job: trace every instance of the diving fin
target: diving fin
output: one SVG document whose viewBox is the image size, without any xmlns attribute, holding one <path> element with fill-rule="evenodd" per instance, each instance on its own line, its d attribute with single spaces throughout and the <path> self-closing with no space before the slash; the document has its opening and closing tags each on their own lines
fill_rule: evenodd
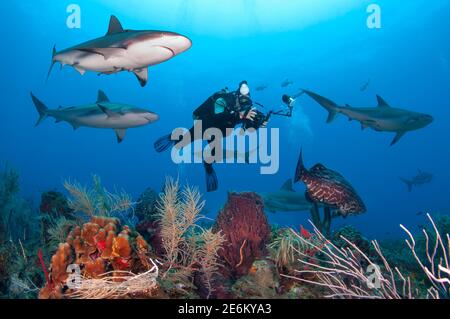
<svg viewBox="0 0 450 319">
<path fill-rule="evenodd" d="M 217 190 L 218 188 L 218 181 L 217 176 L 213 167 L 212 164 L 204 163 L 205 170 L 206 176 L 207 192 L 213 192 Z"/>
<path fill-rule="evenodd" d="M 156 152 L 161 153 L 165 151 L 173 145 L 174 145 L 174 141 L 171 140 L 171 134 L 167 135 L 166 135 L 160 138 L 154 143 L 154 147 L 156 151 Z"/>
</svg>

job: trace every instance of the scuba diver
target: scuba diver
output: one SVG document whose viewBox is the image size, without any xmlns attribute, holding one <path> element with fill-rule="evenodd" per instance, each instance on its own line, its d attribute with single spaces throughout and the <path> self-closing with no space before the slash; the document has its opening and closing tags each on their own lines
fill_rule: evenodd
<svg viewBox="0 0 450 319">
<path fill-rule="evenodd" d="M 193 143 L 195 138 L 202 138 L 205 131 L 211 128 L 217 128 L 222 132 L 222 136 L 225 137 L 229 135 L 236 126 L 242 123 L 242 128 L 246 130 L 251 128 L 258 129 L 267 125 L 271 114 L 266 115 L 259 111 L 254 107 L 247 81 L 242 81 L 236 91 L 230 92 L 226 88 L 212 95 L 192 113 L 195 121 L 194 126 L 185 134 L 191 138 L 184 138 L 184 136 L 177 140 L 171 140 L 171 134 L 163 136 L 154 143 L 155 150 L 160 153 L 173 146 L 181 149 L 191 143 Z M 206 174 L 207 191 L 212 192 L 218 190 L 218 180 L 212 164 L 203 161 Z M 196 137 L 194 133 L 200 126 L 202 131 L 201 137 Z M 210 144 L 214 142 L 215 136 L 207 143 Z M 214 148 L 211 155 L 215 155 Z"/>
</svg>

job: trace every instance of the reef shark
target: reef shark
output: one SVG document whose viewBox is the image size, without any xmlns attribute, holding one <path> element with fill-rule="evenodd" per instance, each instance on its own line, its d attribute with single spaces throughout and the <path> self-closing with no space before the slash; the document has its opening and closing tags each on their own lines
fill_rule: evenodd
<svg viewBox="0 0 450 319">
<path fill-rule="evenodd" d="M 335 119 L 338 114 L 343 114 L 351 120 L 360 121 L 362 129 L 371 128 L 379 132 L 394 132 L 397 134 L 390 145 L 396 144 L 407 132 L 424 128 L 433 122 L 433 117 L 429 115 L 392 107 L 381 97 L 377 94 L 378 107 L 353 107 L 347 104 L 346 106 L 339 106 L 332 101 L 308 90 L 303 91 L 317 102 L 329 112 L 327 123 L 331 123 Z"/>
<path fill-rule="evenodd" d="M 173 32 L 161 31 L 139 30 L 124 30 L 120 22 L 115 16 L 111 16 L 108 32 L 105 36 L 86 42 L 58 52 L 54 46 L 53 52 L 52 63 L 47 78 L 49 77 L 55 63 L 59 62 L 62 66 L 69 65 L 77 70 L 82 76 L 87 71 L 93 71 L 102 74 L 112 74 L 124 71 L 134 72 L 142 87 L 148 83 L 148 67 L 164 62 L 188 50 L 192 45 L 191 40 L 184 36 Z"/>
<path fill-rule="evenodd" d="M 264 204 L 265 209 L 273 213 L 281 211 L 282 212 L 298 212 L 309 211 L 313 208 L 313 204 L 307 200 L 304 194 L 297 192 L 293 189 L 292 179 L 288 179 L 279 190 L 271 193 L 260 193 L 259 195 L 263 198 Z"/>
<path fill-rule="evenodd" d="M 400 180 L 404 182 L 407 186 L 409 192 L 413 191 L 412 190 L 413 186 L 421 186 L 425 184 L 431 183 L 433 179 L 433 175 L 431 173 L 425 172 L 419 169 L 417 175 L 410 179 L 402 178 L 400 176 Z"/>
<path fill-rule="evenodd" d="M 37 98 L 31 92 L 31 97 L 40 116 L 36 126 L 42 123 L 47 117 L 51 117 L 55 118 L 57 123 L 64 121 L 72 125 L 75 130 L 82 126 L 87 127 L 109 129 L 114 129 L 119 143 L 123 141 L 127 129 L 143 126 L 158 120 L 160 116 L 147 110 L 124 104 L 110 102 L 110 101 L 103 91 L 99 91 L 97 100 L 95 103 L 82 106 L 55 109 L 53 110 L 49 109 Z"/>
</svg>

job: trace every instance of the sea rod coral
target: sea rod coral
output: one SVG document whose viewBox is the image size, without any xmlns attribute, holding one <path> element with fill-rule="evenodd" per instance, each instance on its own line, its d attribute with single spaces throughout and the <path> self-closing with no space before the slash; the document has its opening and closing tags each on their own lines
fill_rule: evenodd
<svg viewBox="0 0 450 319">
<path fill-rule="evenodd" d="M 323 247 L 318 247 L 313 243 L 302 237 L 298 237 L 305 243 L 317 248 L 320 253 L 320 257 L 315 258 L 315 263 L 305 260 L 306 254 L 294 247 L 299 257 L 299 261 L 309 268 L 296 271 L 296 276 L 286 276 L 308 283 L 320 286 L 329 291 L 326 297 L 331 298 L 393 299 L 409 299 L 426 298 L 435 299 L 448 298 L 450 293 L 450 269 L 449 265 L 450 257 L 450 243 L 449 234 L 442 236 L 431 216 L 426 214 L 434 230 L 434 234 L 429 234 L 426 230 L 422 230 L 426 240 L 426 260 L 422 259 L 417 252 L 417 245 L 413 235 L 405 226 L 399 225 L 409 236 L 406 243 L 418 264 L 428 278 L 431 286 L 424 292 L 414 285 L 414 281 L 408 276 L 403 275 L 402 270 L 395 266 L 391 266 L 383 254 L 377 241 L 371 241 L 378 258 L 371 258 L 355 244 L 342 235 L 340 239 L 348 245 L 344 247 L 338 247 L 324 237 L 316 227 L 315 234 L 326 243 Z M 306 273 L 314 275 L 314 279 L 305 279 L 299 276 Z"/>
<path fill-rule="evenodd" d="M 217 285 L 216 277 L 220 266 L 218 254 L 224 242 L 224 238 L 221 233 L 203 229 L 196 223 L 203 218 L 201 212 L 204 207 L 205 202 L 201 200 L 201 196 L 197 188 L 186 186 L 180 190 L 179 182 L 169 178 L 158 202 L 158 215 L 159 229 L 164 253 L 161 257 L 161 279 L 163 287 L 172 296 L 190 296 L 196 285 L 200 293 L 206 298 L 210 297 Z"/>
<path fill-rule="evenodd" d="M 436 224 L 430 214 L 426 214 L 433 228 L 434 234 L 430 235 L 425 229 L 422 230 L 425 238 L 426 239 L 425 244 L 426 260 L 423 262 L 416 251 L 416 242 L 412 233 L 403 225 L 399 226 L 406 232 L 410 239 L 404 240 L 410 249 L 415 259 L 430 281 L 432 285 L 428 290 L 428 294 L 433 298 L 437 299 L 450 297 L 450 268 L 449 264 L 450 260 L 450 238 L 448 233 L 443 236 L 440 233 Z M 437 257 L 439 252 L 441 257 Z M 434 245 L 432 242 L 434 237 Z"/>
<path fill-rule="evenodd" d="M 310 246 L 318 252 L 317 257 L 312 257 L 306 254 L 302 251 L 294 248 L 298 254 L 299 261 L 305 266 L 302 270 L 295 270 L 296 276 L 285 276 L 299 281 L 323 287 L 328 292 L 324 297 L 343 299 L 349 298 L 358 299 L 413 299 L 417 297 L 418 293 L 412 286 L 410 278 L 404 276 L 397 267 L 391 267 L 381 251 L 380 247 L 376 241 L 371 242 L 381 262 L 380 266 L 366 254 L 356 245 L 341 235 L 342 240 L 347 243 L 346 247 L 338 247 L 331 242 L 314 226 L 315 235 L 323 242 L 323 245 L 319 246 L 305 238 L 296 234 L 302 242 Z M 303 277 L 304 274 L 308 275 L 308 280 Z"/>
</svg>

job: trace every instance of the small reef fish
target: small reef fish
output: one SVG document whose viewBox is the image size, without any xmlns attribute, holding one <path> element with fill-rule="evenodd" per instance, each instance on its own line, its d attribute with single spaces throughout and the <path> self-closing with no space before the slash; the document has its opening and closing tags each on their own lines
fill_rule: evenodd
<svg viewBox="0 0 450 319">
<path fill-rule="evenodd" d="M 371 82 L 371 81 L 372 80 L 368 79 L 369 80 L 360 87 L 360 91 L 363 92 L 367 90 Z"/>
<path fill-rule="evenodd" d="M 191 48 L 192 44 L 191 40 L 186 37 L 176 33 L 163 31 L 135 30 L 124 30 L 120 22 L 115 16 L 111 16 L 108 32 L 105 36 L 86 42 L 58 52 L 54 47 L 53 52 L 52 63 L 48 74 L 48 78 L 54 65 L 58 62 L 63 66 L 68 64 L 74 68 L 82 75 L 87 71 L 92 71 L 107 75 L 125 71 L 133 72 L 139 80 L 141 86 L 146 86 L 148 79 L 148 67 L 167 61 Z"/>
<path fill-rule="evenodd" d="M 264 85 L 263 85 L 256 87 L 255 90 L 258 91 L 262 91 L 266 90 L 268 86 Z"/>
<path fill-rule="evenodd" d="M 410 179 L 401 178 L 399 179 L 407 185 L 408 192 L 412 191 L 413 186 L 421 186 L 425 184 L 431 183 L 433 179 L 433 175 L 430 173 L 425 172 L 419 169 L 417 175 Z"/>
<path fill-rule="evenodd" d="M 95 103 L 82 106 L 54 109 L 49 109 L 37 98 L 31 93 L 32 99 L 40 117 L 36 124 L 37 127 L 40 123 L 48 117 L 54 117 L 57 123 L 64 121 L 70 123 L 75 130 L 82 126 L 87 127 L 109 129 L 114 129 L 119 143 L 123 141 L 127 129 L 143 126 L 155 122 L 159 120 L 159 116 L 151 111 L 124 104 L 111 102 L 103 91 L 99 91 L 97 100 Z"/>
<path fill-rule="evenodd" d="M 265 209 L 273 213 L 280 212 L 297 212 L 310 211 L 312 208 L 312 203 L 308 201 L 303 193 L 296 192 L 293 187 L 292 179 L 288 179 L 282 186 L 279 190 L 274 192 L 268 193 L 261 193 L 259 194 L 263 199 Z"/>
<path fill-rule="evenodd" d="M 321 164 L 317 164 L 309 170 L 306 169 L 303 163 L 303 157 L 301 151 L 296 170 L 294 182 L 303 181 L 307 188 L 306 196 L 311 202 L 320 203 L 328 207 L 335 209 L 340 214 L 345 217 L 349 215 L 356 215 L 366 212 L 366 207 L 364 203 L 353 187 L 351 185 L 342 175 L 335 171 L 329 169 Z"/>
<path fill-rule="evenodd" d="M 324 97 L 310 91 L 304 90 L 305 93 L 326 109 L 329 113 L 327 123 L 331 123 L 335 119 L 338 114 L 342 114 L 348 117 L 350 121 L 353 120 L 360 122 L 363 130 L 369 127 L 378 132 L 393 132 L 397 133 L 391 144 L 394 145 L 408 132 L 421 129 L 429 125 L 434 121 L 433 117 L 427 114 L 419 113 L 402 109 L 391 107 L 384 99 L 377 95 L 378 107 L 367 107 L 359 108 L 348 105 L 344 106 L 339 106 L 332 101 Z"/>
<path fill-rule="evenodd" d="M 291 80 L 287 79 L 283 82 L 282 81 L 281 87 L 285 88 L 295 83 Z"/>
</svg>

